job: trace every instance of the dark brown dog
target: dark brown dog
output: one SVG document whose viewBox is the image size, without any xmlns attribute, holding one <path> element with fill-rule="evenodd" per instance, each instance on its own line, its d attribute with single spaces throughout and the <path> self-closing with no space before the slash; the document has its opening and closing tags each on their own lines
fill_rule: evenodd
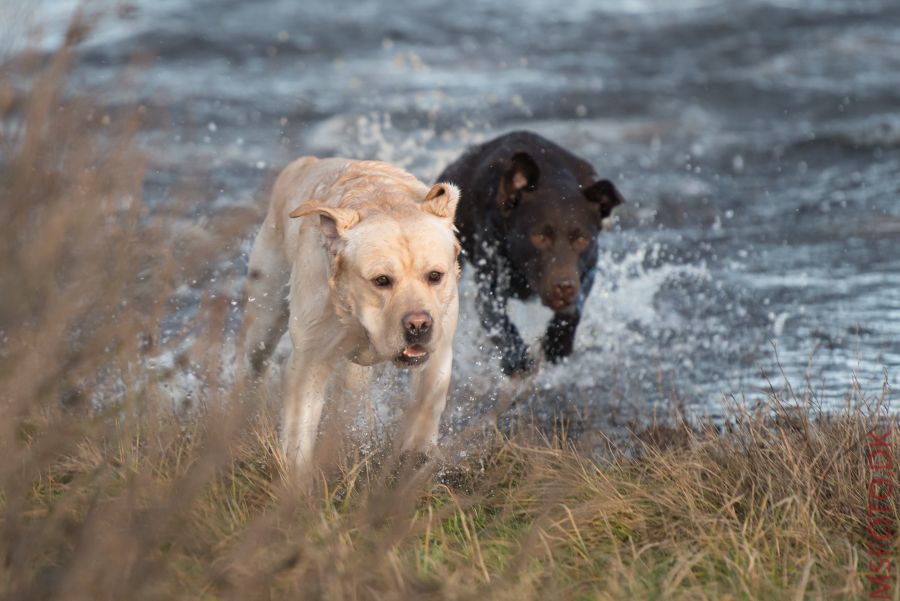
<svg viewBox="0 0 900 601">
<path fill-rule="evenodd" d="M 603 221 L 624 200 L 614 185 L 606 179 L 598 180 L 590 164 L 550 141 L 532 132 L 522 131 L 507 134 L 469 150 L 442 173 L 437 180 L 456 184 L 462 190 L 456 219 L 465 258 L 476 269 L 477 304 L 484 326 L 501 352 L 501 366 L 506 375 L 527 370 L 532 366 L 526 345 L 507 314 L 507 300 L 511 297 L 526 299 L 536 294 L 555 313 L 542 340 L 544 355 L 553 362 L 571 354 L 576 330 L 586 298 L 593 284 L 595 265 L 598 257 L 597 240 Z"/>
</svg>

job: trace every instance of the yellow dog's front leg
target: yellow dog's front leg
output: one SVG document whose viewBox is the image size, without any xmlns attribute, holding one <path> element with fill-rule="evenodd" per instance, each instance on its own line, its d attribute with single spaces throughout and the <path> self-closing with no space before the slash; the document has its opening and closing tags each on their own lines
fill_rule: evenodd
<svg viewBox="0 0 900 601">
<path fill-rule="evenodd" d="M 331 366 L 311 352 L 295 349 L 289 361 L 284 377 L 284 397 L 281 442 L 289 470 L 293 468 L 296 474 L 302 478 L 308 475 L 313 465 L 313 454 L 323 407 Z"/>
</svg>

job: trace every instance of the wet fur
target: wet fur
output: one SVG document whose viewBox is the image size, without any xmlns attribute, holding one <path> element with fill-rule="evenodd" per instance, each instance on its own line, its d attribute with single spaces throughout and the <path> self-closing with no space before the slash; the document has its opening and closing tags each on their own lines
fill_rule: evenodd
<svg viewBox="0 0 900 601">
<path fill-rule="evenodd" d="M 507 134 L 469 150 L 439 175 L 439 181 L 449 181 L 459 186 L 462 197 L 456 219 L 465 258 L 475 270 L 478 289 L 476 301 L 483 325 L 500 349 L 502 370 L 509 375 L 532 368 L 532 358 L 516 327 L 507 316 L 508 298 L 528 299 L 536 295 L 555 312 L 541 341 L 543 354 L 553 362 L 571 354 L 584 303 L 592 287 L 597 256 L 597 238 L 602 228 L 602 222 L 623 199 L 611 181 L 598 179 L 589 163 L 537 134 L 523 131 Z M 542 237 L 544 231 L 551 232 L 551 237 Z"/>
<path fill-rule="evenodd" d="M 364 389 L 369 378 L 368 366 L 387 361 L 401 362 L 409 340 L 402 324 L 405 315 L 422 311 L 434 318 L 428 339 L 418 346 L 429 351 L 424 364 L 411 368 L 413 400 L 406 414 L 401 440 L 402 450 L 426 451 L 435 443 L 449 385 L 452 359 L 452 341 L 457 321 L 458 243 L 454 235 L 453 220 L 459 193 L 453 185 L 437 184 L 431 189 L 406 172 L 381 162 L 303 157 L 285 168 L 275 183 L 268 214 L 256 238 L 250 256 L 243 340 L 247 367 L 255 378 L 261 375 L 272 352 L 285 330 L 289 330 L 293 350 L 284 373 L 283 451 L 299 472 L 309 471 L 319 422 L 327 391 L 335 380 L 348 387 Z M 390 289 L 377 288 L 372 280 L 384 271 L 395 281 Z M 434 270 L 446 274 L 438 284 L 430 283 L 426 276 Z"/>
</svg>

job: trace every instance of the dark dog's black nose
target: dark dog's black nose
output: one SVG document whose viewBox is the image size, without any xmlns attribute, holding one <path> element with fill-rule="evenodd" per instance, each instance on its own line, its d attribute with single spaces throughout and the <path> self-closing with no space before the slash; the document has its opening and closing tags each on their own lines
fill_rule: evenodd
<svg viewBox="0 0 900 601">
<path fill-rule="evenodd" d="M 568 280 L 558 283 L 554 287 L 554 295 L 560 299 L 568 302 L 574 299 L 577 293 L 577 284 L 573 281 Z"/>
<path fill-rule="evenodd" d="M 406 334 L 406 339 L 411 342 L 422 341 L 430 332 L 433 322 L 432 317 L 426 312 L 413 312 L 404 316 L 402 320 L 402 324 Z"/>
</svg>

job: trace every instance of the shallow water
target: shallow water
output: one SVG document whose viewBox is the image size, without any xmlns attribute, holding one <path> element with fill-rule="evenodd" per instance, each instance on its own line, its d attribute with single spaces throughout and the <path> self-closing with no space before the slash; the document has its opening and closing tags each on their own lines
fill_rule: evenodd
<svg viewBox="0 0 900 601">
<path fill-rule="evenodd" d="M 468 145 L 512 129 L 531 128 L 592 161 L 600 175 L 615 179 L 627 200 L 603 241 L 598 277 L 571 361 L 544 367 L 529 386 L 532 408 L 581 410 L 627 403 L 640 411 L 673 398 L 700 412 L 718 413 L 723 395 L 753 398 L 772 384 L 782 386 L 782 370 L 797 388 L 808 378 L 824 404 L 839 404 L 855 373 L 865 388 L 878 389 L 884 374 L 893 382 L 900 372 L 900 2 L 868 0 L 646 0 L 492 3 L 481 0 L 455 5 L 431 1 L 323 2 L 208 0 L 138 1 L 125 18 L 108 18 L 85 47 L 76 75 L 81 89 L 102 90 L 111 108 L 140 102 L 156 117 L 143 138 L 153 160 L 147 183 L 148 201 L 162 206 L 181 182 L 203 173 L 207 194 L 195 213 L 212 219 L 225 208 L 248 205 L 274 171 L 293 157 L 310 153 L 384 159 L 401 165 L 428 181 Z M 463 281 L 464 315 L 458 336 L 454 412 L 460 421 L 503 389 L 491 349 L 472 315 L 470 283 Z M 176 322 L 189 320 L 203 287 L 218 286 L 223 294 L 239 297 L 247 240 L 224 251 L 214 282 L 185 288 Z M 540 333 L 547 313 L 534 305 L 515 308 L 517 319 L 532 338 Z M 121 70 L 140 52 L 153 58 L 134 85 L 121 85 Z M 72 3 L 46 1 L 38 18 L 59 23 Z"/>
</svg>

